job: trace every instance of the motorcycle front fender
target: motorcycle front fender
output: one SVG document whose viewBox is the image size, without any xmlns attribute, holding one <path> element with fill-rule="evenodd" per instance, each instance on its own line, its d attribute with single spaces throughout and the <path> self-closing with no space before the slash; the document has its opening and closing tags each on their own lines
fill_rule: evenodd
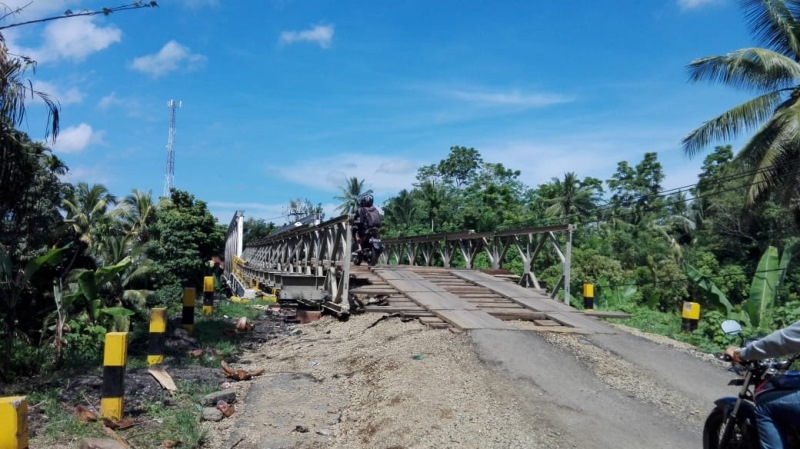
<svg viewBox="0 0 800 449">
<path fill-rule="evenodd" d="M 738 413 L 738 419 L 750 419 L 755 420 L 755 408 L 753 404 L 746 401 L 742 401 Z M 725 397 L 716 400 L 715 405 L 724 411 L 726 415 L 730 414 L 737 400 L 737 397 Z"/>
</svg>

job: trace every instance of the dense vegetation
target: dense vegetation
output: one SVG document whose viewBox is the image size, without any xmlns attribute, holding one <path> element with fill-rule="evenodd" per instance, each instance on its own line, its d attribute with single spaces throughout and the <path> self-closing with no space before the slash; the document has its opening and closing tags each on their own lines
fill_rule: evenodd
<svg viewBox="0 0 800 449">
<path fill-rule="evenodd" d="M 521 168 L 488 161 L 474 148 L 454 146 L 444 160 L 420 168 L 413 186 L 384 201 L 385 238 L 469 229 L 482 231 L 566 223 L 578 225 L 573 245 L 571 290 L 576 293 L 584 282 L 598 285 L 597 306 L 631 311 L 634 323 L 650 331 L 679 335 L 679 312 L 684 301 L 700 302 L 704 316 L 698 332 L 682 337 L 709 349 L 725 343 L 717 330 L 719 321 L 731 317 L 749 323 L 749 332 L 757 334 L 800 319 L 800 277 L 791 270 L 800 221 L 798 106 L 800 73 L 800 23 L 783 1 L 742 1 L 755 35 L 766 46 L 696 60 L 690 64 L 690 80 L 720 82 L 759 94 L 755 98 L 711 120 L 689 134 L 683 142 L 688 155 L 697 155 L 718 139 L 756 130 L 746 145 L 735 153 L 731 146 L 718 146 L 707 153 L 696 184 L 683 189 L 663 190 L 664 173 L 656 153 L 644 152 L 641 161 L 618 161 L 616 172 L 604 180 L 569 172 L 555 175 L 551 181 L 532 188 L 520 182 Z M 101 185 L 63 183 L 60 177 L 69 169 L 43 144 L 32 141 L 16 128 L 24 116 L 25 97 L 40 95 L 51 112 L 48 129 L 56 137 L 59 117 L 57 105 L 44 94 L 29 91 L 23 76 L 32 61 L 9 56 L 0 42 L 0 204 L 0 337 L 4 353 L 0 358 L 0 380 L 40 372 L 99 356 L 100 340 L 105 331 L 130 328 L 131 323 L 144 323 L 148 308 L 159 304 L 177 309 L 181 288 L 196 285 L 210 272 L 208 261 L 224 247 L 224 229 L 215 223 L 204 202 L 176 189 L 168 199 L 135 190 L 121 200 Z M 352 213 L 365 181 L 351 177 L 340 190 L 338 210 Z M 265 237 L 277 227 L 251 217 L 245 224 L 245 242 Z M 299 199 L 291 201 L 286 214 L 294 219 L 310 213 L 321 214 L 321 207 Z M 552 284 L 559 274 L 555 265 L 542 276 Z M 512 259 L 507 267 L 518 270 L 519 264 Z"/>
</svg>

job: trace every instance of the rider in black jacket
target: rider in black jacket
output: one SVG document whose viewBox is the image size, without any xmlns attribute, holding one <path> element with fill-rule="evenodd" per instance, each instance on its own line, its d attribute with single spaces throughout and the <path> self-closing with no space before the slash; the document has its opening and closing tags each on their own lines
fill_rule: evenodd
<svg viewBox="0 0 800 449">
<path fill-rule="evenodd" d="M 357 226 L 356 233 L 357 251 L 362 251 L 362 243 L 367 243 L 367 232 L 372 228 L 379 229 L 381 225 L 381 219 L 380 212 L 373 206 L 374 200 L 372 195 L 368 193 L 362 196 L 359 201 L 359 207 L 357 211 Z"/>
<path fill-rule="evenodd" d="M 779 431 L 777 425 L 788 425 L 800 422 L 800 389 L 780 389 L 760 394 L 756 404 L 757 428 L 762 449 L 780 449 L 787 447 L 786 438 Z M 780 357 L 786 355 L 800 352 L 800 320 L 787 327 L 776 331 L 767 336 L 748 344 L 744 348 L 732 347 L 727 348 L 725 353 L 736 362 Z"/>
</svg>

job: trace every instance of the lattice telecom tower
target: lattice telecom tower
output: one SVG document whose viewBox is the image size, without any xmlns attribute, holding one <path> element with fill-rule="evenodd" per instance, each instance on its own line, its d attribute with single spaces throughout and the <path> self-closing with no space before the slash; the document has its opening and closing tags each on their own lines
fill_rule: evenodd
<svg viewBox="0 0 800 449">
<path fill-rule="evenodd" d="M 167 161 L 163 197 L 170 197 L 170 192 L 173 187 L 174 177 L 174 161 L 175 157 L 174 150 L 176 112 L 176 109 L 182 106 L 181 100 L 176 103 L 173 99 L 169 100 L 167 105 L 170 110 L 170 123 L 167 147 Z"/>
</svg>

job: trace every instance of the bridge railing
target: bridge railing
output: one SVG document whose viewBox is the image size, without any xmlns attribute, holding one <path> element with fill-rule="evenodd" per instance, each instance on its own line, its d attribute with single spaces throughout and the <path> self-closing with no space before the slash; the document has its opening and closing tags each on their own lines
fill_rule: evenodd
<svg viewBox="0 0 800 449">
<path fill-rule="evenodd" d="M 477 255 L 483 252 L 488 258 L 492 268 L 499 269 L 512 247 L 516 248 L 520 255 L 523 265 L 523 271 L 519 284 L 528 287 L 542 289 L 534 269 L 534 263 L 543 250 L 548 248 L 554 251 L 561 263 L 562 275 L 550 293 L 551 297 L 555 298 L 559 289 L 564 288 L 564 303 L 569 303 L 572 236 L 575 226 L 571 224 L 554 226 L 525 228 L 510 230 L 484 232 L 462 231 L 382 240 L 385 249 L 384 256 L 384 263 L 407 264 L 416 265 L 418 261 L 429 267 L 435 260 L 434 256 L 438 255 L 444 266 L 450 269 L 457 252 L 462 256 L 467 269 L 472 269 Z M 564 251 L 556 237 L 556 233 L 564 233 L 566 237 L 563 243 Z"/>
<path fill-rule="evenodd" d="M 345 215 L 323 222 L 313 221 L 248 244 L 243 250 L 239 259 L 230 258 L 237 261 L 236 266 L 225 272 L 241 277 L 240 281 L 247 285 L 256 282 L 280 291 L 279 297 L 303 301 L 315 301 L 338 313 L 348 313 L 349 276 L 352 241 L 351 221 L 349 216 Z"/>
</svg>

